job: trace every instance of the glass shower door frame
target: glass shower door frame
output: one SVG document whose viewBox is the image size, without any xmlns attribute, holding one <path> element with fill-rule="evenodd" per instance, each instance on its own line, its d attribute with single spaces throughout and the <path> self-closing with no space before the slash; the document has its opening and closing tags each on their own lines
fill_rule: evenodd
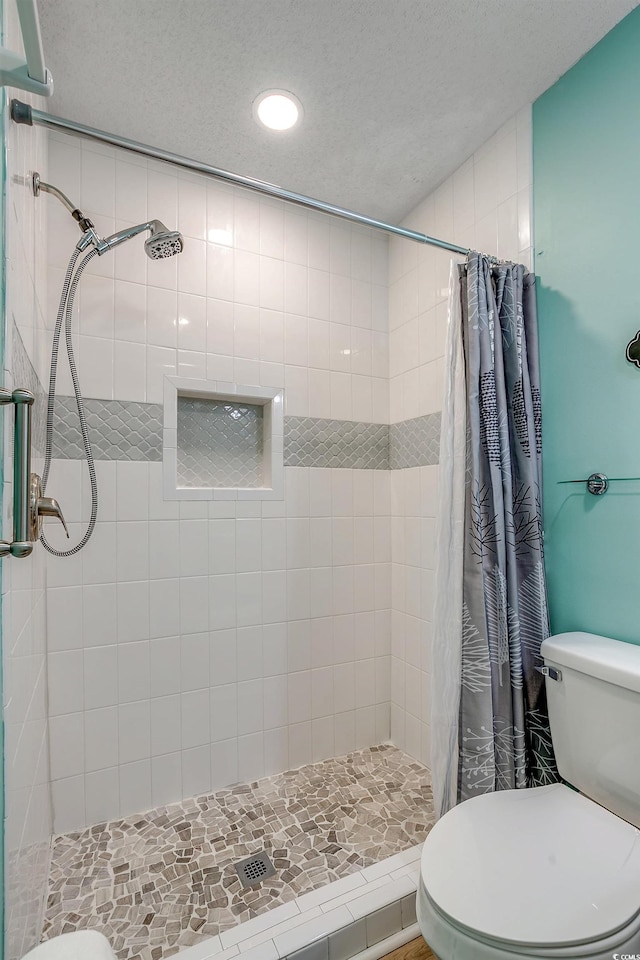
<svg viewBox="0 0 640 960">
<path fill-rule="evenodd" d="M 3 86 L 0 90 L 0 187 L 0 369 L 2 376 L 0 383 L 4 383 L 6 318 L 6 232 L 7 226 L 6 203 L 6 130 L 8 103 L 8 91 Z M 0 560 L 0 703 L 1 707 L 0 716 L 0 959 L 5 957 L 5 746 L 4 723 L 4 660 L 3 625 L 4 587 L 3 566 Z M 0 432 L 0 517 L 3 517 L 4 489 L 4 428 Z M 5 36 L 4 3 L 0 0 L 0 45 L 4 45 Z"/>
</svg>

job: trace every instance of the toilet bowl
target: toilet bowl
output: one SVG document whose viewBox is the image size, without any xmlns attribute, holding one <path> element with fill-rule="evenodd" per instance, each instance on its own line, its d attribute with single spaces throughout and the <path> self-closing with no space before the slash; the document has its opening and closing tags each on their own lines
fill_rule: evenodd
<svg viewBox="0 0 640 960">
<path fill-rule="evenodd" d="M 117 960 L 108 940 L 99 931 L 89 930 L 83 930 L 57 936 L 40 944 L 27 953 L 21 960 Z"/>
<path fill-rule="evenodd" d="M 524 790 L 509 790 L 476 796 L 453 808 L 437 822 L 424 843 L 417 900 L 417 917 L 422 934 L 439 960 L 607 960 L 640 956 L 640 764 L 635 762 L 635 744 L 640 716 L 640 647 L 576 632 L 548 639 L 542 646 L 545 663 L 555 668 L 546 681 L 551 730 L 559 770 L 574 786 L 560 783 Z"/>
<path fill-rule="evenodd" d="M 562 783 L 523 791 L 514 790 L 478 796 L 453 809 L 436 824 L 424 844 L 417 904 L 418 918 L 423 935 L 440 960 L 465 960 L 545 958 L 589 958 L 593 960 L 612 960 L 613 952 L 640 954 L 640 831 Z"/>
</svg>

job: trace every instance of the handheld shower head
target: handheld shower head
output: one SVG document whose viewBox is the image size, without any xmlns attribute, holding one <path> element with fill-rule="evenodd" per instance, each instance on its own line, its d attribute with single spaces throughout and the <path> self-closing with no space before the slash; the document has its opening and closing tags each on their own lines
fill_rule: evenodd
<svg viewBox="0 0 640 960">
<path fill-rule="evenodd" d="M 160 220 L 153 220 L 122 230 L 104 239 L 97 248 L 100 255 L 105 252 L 146 230 L 150 230 L 150 235 L 145 242 L 145 251 L 151 259 L 159 259 L 169 257 L 182 252 L 184 245 L 182 235 L 177 231 L 170 231 Z"/>
<path fill-rule="evenodd" d="M 152 220 L 150 226 L 150 235 L 145 242 L 145 251 L 150 258 L 154 260 L 170 257 L 181 253 L 184 247 L 184 243 L 182 235 L 177 231 L 169 231 L 165 225 L 159 220 Z"/>
</svg>

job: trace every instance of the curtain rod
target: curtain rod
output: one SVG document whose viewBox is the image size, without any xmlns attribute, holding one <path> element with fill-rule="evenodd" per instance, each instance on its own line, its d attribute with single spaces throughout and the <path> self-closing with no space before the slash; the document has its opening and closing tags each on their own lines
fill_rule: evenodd
<svg viewBox="0 0 640 960">
<path fill-rule="evenodd" d="M 411 240 L 436 247 L 466 256 L 470 252 L 467 248 L 394 225 L 333 204 L 321 201 L 305 195 L 296 193 L 267 182 L 242 176 L 195 160 L 72 121 L 42 112 L 14 98 L 11 102 L 11 116 L 14 122 L 29 125 L 38 124 L 49 129 L 86 137 L 95 141 L 166 162 L 273 197 Z"/>
</svg>

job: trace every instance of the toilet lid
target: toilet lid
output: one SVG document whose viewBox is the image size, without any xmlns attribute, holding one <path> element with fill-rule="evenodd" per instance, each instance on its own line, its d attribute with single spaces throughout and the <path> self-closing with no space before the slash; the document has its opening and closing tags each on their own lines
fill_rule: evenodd
<svg viewBox="0 0 640 960">
<path fill-rule="evenodd" d="M 558 946 L 596 941 L 619 930 L 640 912 L 640 831 L 561 783 L 529 790 L 512 790 L 478 796 L 455 807 L 435 825 L 424 844 L 421 867 L 422 879 L 430 898 L 452 921 L 490 939 L 523 945 Z"/>
</svg>

